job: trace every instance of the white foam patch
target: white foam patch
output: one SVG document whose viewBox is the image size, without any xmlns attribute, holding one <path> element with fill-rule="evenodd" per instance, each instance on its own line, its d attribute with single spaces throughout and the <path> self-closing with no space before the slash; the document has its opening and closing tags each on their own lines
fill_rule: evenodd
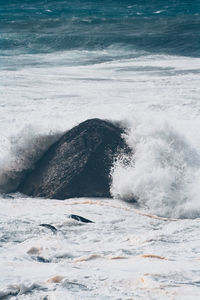
<svg viewBox="0 0 200 300">
<path fill-rule="evenodd" d="M 183 291 L 190 298 L 195 294 L 199 287 L 199 268 L 198 264 L 199 256 L 199 220 L 179 220 L 172 222 L 141 215 L 137 213 L 133 206 L 116 200 L 106 199 L 69 199 L 64 201 L 45 199 L 18 198 L 17 194 L 13 200 L 0 199 L 0 232 L 4 233 L 0 240 L 0 267 L 1 271 L 0 282 L 0 297 L 11 297 L 19 299 L 42 299 L 46 297 L 50 299 L 93 299 L 134 298 L 136 294 L 143 299 L 156 298 L 167 299 L 175 293 L 179 296 Z M 66 222 L 71 212 L 94 220 L 94 223 L 77 226 Z M 53 235 L 50 230 L 46 230 L 37 225 L 44 222 L 56 225 L 59 234 Z M 38 256 L 48 259 L 48 263 L 37 259 Z M 187 289 L 191 286 L 193 287 L 193 291 Z M 6 223 L 9 231 L 5 230 Z"/>
<path fill-rule="evenodd" d="M 131 166 L 126 168 L 119 162 L 114 171 L 112 191 L 113 195 L 126 199 L 133 196 L 138 198 L 141 206 L 145 206 L 153 212 L 163 216 L 188 217 L 194 217 L 199 215 L 198 195 L 199 191 L 199 164 L 200 142 L 198 129 L 200 125 L 199 114 L 200 110 L 199 93 L 200 59 L 159 55 L 149 55 L 120 60 L 117 59 L 118 49 L 109 48 L 102 56 L 116 53 L 116 60 L 92 65 L 84 65 L 82 59 L 77 59 L 82 55 L 87 62 L 91 54 L 94 60 L 98 61 L 99 51 L 87 52 L 80 53 L 71 51 L 44 55 L 27 55 L 22 69 L 18 65 L 14 70 L 6 69 L 0 73 L 1 84 L 0 89 L 2 100 L 0 104 L 0 116 L 1 120 L 0 129 L 0 185 L 2 191 L 9 191 L 11 187 L 17 186 L 18 174 L 33 166 L 34 162 L 45 150 L 53 140 L 54 133 L 63 132 L 84 120 L 95 117 L 126 122 L 130 126 L 129 143 L 135 150 L 135 155 Z M 20 66 L 24 58 L 20 57 Z M 77 60 L 77 65 L 72 64 Z"/>
<path fill-rule="evenodd" d="M 151 118 L 140 117 L 140 122 L 130 124 L 130 130 L 127 139 L 128 144 L 134 149 L 134 154 L 130 164 L 124 164 L 123 157 L 118 159 L 113 169 L 112 175 L 113 181 L 111 189 L 113 196 L 130 201 L 134 199 L 144 208 L 148 208 L 153 213 L 161 216 L 174 217 L 183 217 L 194 218 L 200 216 L 200 209 L 198 197 L 200 190 L 200 155 L 187 139 L 185 135 L 177 130 L 166 121 L 163 117 L 159 118 L 153 119 L 151 114 Z"/>
</svg>

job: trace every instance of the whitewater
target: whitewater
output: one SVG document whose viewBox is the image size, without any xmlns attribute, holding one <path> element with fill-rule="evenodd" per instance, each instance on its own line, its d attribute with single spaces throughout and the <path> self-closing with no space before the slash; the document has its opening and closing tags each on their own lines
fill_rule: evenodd
<svg viewBox="0 0 200 300">
<path fill-rule="evenodd" d="M 158 300 L 199 300 L 200 290 L 200 229 L 199 225 L 200 217 L 200 117 L 200 70 L 199 1 L 130 1 L 51 0 L 0 1 L 0 299 L 25 300 L 114 300 Z M 111 181 L 110 190 L 113 198 L 76 198 L 63 200 L 32 198 L 17 192 L 17 188 L 28 170 L 33 169 L 36 162 L 67 130 L 90 118 L 98 118 L 114 122 L 126 129 L 123 136 L 132 151 L 132 156 L 119 155 L 113 164 L 110 174 Z M 83 223 L 70 217 L 71 213 L 93 221 L 95 223 Z M 38 226 L 45 223 L 52 226 Z"/>
<path fill-rule="evenodd" d="M 2 193 L 0 204 L 1 223 L 0 299 L 198 299 L 200 284 L 199 253 L 199 219 L 200 215 L 199 194 L 200 163 L 199 114 L 199 85 L 200 59 L 166 55 L 144 55 L 129 59 L 116 59 L 101 63 L 85 64 L 91 57 L 100 56 L 98 52 L 65 51 L 61 53 L 38 55 L 39 66 L 32 65 L 33 55 L 27 55 L 22 58 L 30 63 L 20 68 L 6 67 L 0 72 L 1 92 L 0 128 L 1 136 L 0 184 Z M 22 171 L 31 168 L 44 151 L 64 132 L 80 122 L 92 117 L 96 117 L 114 121 L 119 121 L 127 127 L 125 137 L 127 142 L 134 150 L 134 155 L 128 167 L 123 165 L 123 159 L 119 157 L 112 170 L 112 182 L 111 191 L 114 199 L 69 199 L 64 201 L 45 199 L 35 199 L 9 192 L 14 189 Z M 72 213 L 94 220 L 94 224 L 82 224 L 68 217 Z M 59 230 L 55 236 L 49 229 L 38 227 L 42 223 L 52 224 Z M 134 194 L 138 200 L 137 207 L 128 201 Z M 114 49 L 106 49 L 102 55 L 108 55 Z M 71 64 L 72 59 L 78 63 Z"/>
</svg>

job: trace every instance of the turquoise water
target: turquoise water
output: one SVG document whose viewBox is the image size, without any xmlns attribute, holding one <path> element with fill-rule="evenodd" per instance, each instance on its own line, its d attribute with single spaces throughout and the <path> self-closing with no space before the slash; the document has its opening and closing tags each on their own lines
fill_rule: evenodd
<svg viewBox="0 0 200 300">
<path fill-rule="evenodd" d="M 148 51 L 154 53 L 171 54 L 191 56 L 200 56 L 200 1 L 115 1 L 111 0 L 105 1 L 83 1 L 77 0 L 71 1 L 15 1 L 0 1 L 0 53 L 12 55 L 22 53 L 50 53 L 56 51 L 70 50 L 74 49 L 85 50 L 101 50 L 111 47 L 129 50 L 129 57 L 134 56 L 136 50 Z"/>
</svg>

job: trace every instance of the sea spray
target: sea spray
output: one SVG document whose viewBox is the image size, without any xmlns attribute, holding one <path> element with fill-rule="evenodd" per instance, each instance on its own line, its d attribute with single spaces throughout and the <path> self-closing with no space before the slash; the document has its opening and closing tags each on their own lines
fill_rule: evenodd
<svg viewBox="0 0 200 300">
<path fill-rule="evenodd" d="M 200 211 L 198 198 L 200 182 L 200 157 L 195 148 L 192 147 L 184 134 L 179 132 L 165 120 L 153 118 L 146 118 L 135 124 L 132 121 L 127 139 L 128 144 L 134 149 L 134 154 L 129 164 L 124 164 L 124 157 L 119 157 L 112 171 L 112 183 L 111 192 L 114 197 L 120 198 L 126 201 L 136 200 L 141 207 L 149 210 L 156 215 L 168 217 L 193 218 L 200 216 Z"/>
<path fill-rule="evenodd" d="M 28 198 L 17 193 L 0 197 L 0 295 L 20 299 L 136 299 L 191 299 L 199 299 L 199 280 L 200 276 L 199 259 L 200 240 L 199 223 L 199 203 L 200 186 L 199 182 L 200 124 L 200 34 L 200 0 L 139 1 L 51 0 L 8 0 L 1 1 L 0 22 L 0 166 L 1 186 L 5 188 L 1 178 L 10 179 L 13 171 L 15 185 L 20 172 L 34 167 L 34 163 L 48 147 L 45 136 L 68 130 L 86 119 L 97 118 L 112 120 L 125 120 L 129 127 L 127 140 L 135 152 L 133 157 L 120 157 L 113 169 L 113 194 L 126 201 L 115 199 L 68 199 L 64 201 L 49 199 Z M 69 219 L 70 214 L 80 215 L 96 222 L 91 225 L 79 226 Z M 42 229 L 38 224 L 53 224 L 60 231 L 54 236 L 51 231 Z M 179 219 L 160 217 L 158 215 L 177 215 Z M 135 203 L 126 203 L 127 199 L 139 202 L 136 210 Z"/>
<path fill-rule="evenodd" d="M 35 126 L 34 128 L 30 125 L 26 126 L 15 135 L 3 139 L 2 144 L 3 148 L 2 149 L 0 160 L 0 193 L 8 193 L 16 191 L 17 188 L 26 171 L 27 171 L 33 168 L 35 163 L 50 146 L 54 142 L 60 137 L 60 133 L 49 132 L 49 134 L 45 134 Z"/>
</svg>

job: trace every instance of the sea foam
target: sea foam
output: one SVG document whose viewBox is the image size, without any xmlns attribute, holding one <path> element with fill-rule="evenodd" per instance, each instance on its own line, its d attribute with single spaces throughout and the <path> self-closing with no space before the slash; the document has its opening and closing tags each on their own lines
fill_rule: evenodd
<svg viewBox="0 0 200 300">
<path fill-rule="evenodd" d="M 200 157 L 195 148 L 192 147 L 186 137 L 167 122 L 161 119 L 153 119 L 148 118 L 137 123 L 132 122 L 127 136 L 126 137 L 128 144 L 134 149 L 134 154 L 128 165 L 124 157 L 119 157 L 112 171 L 112 178 L 113 180 L 111 190 L 113 196 L 128 201 L 136 200 L 141 207 L 149 209 L 153 213 L 162 216 L 180 218 L 178 217 L 193 218 L 200 216 L 199 198 L 198 200 L 200 181 Z"/>
</svg>

